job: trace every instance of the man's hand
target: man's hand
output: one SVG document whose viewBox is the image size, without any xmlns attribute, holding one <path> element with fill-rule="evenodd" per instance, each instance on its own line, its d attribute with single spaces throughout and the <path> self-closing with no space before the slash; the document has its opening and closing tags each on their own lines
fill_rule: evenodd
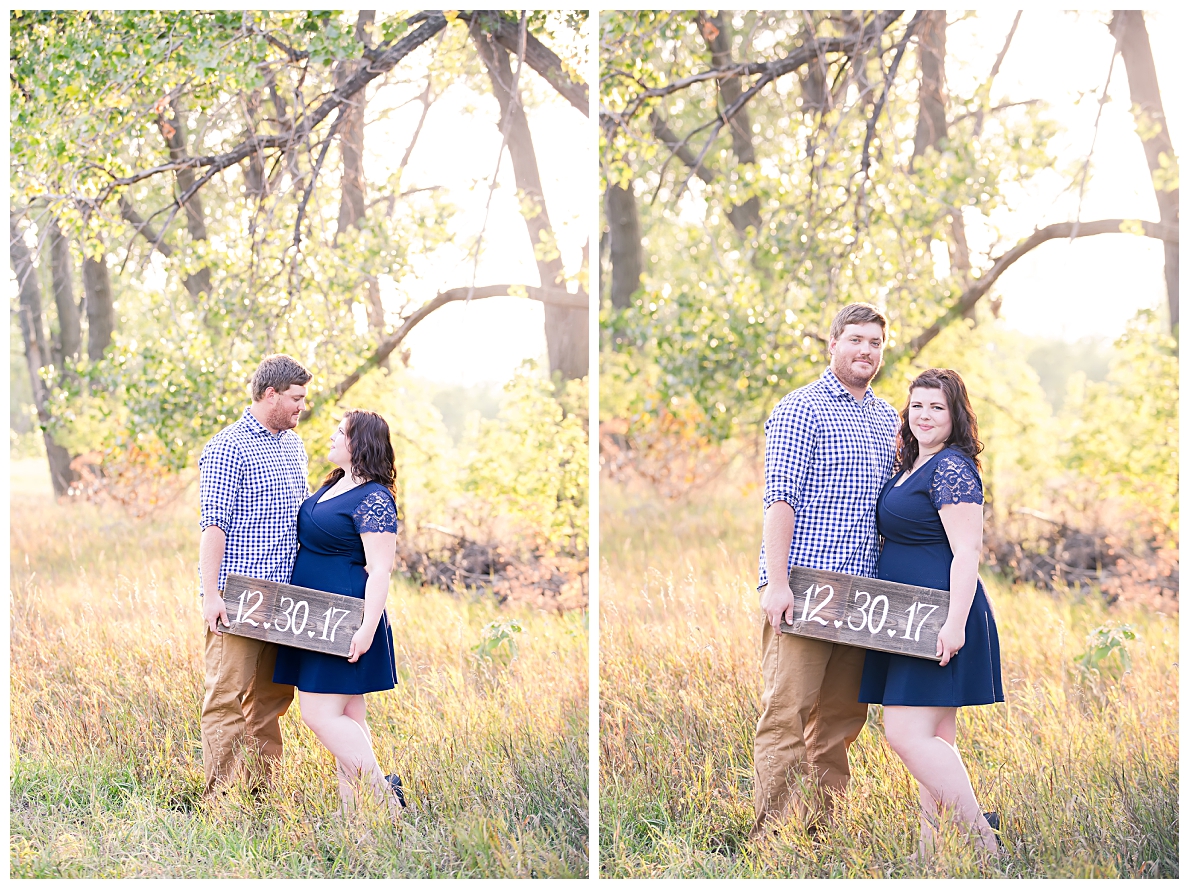
<svg viewBox="0 0 1189 889">
<path fill-rule="evenodd" d="M 760 604 L 773 628 L 779 630 L 783 615 L 787 623 L 791 624 L 794 619 L 794 596 L 786 579 L 770 578 L 761 596 Z"/>
<path fill-rule="evenodd" d="M 209 629 L 217 635 L 222 635 L 222 631 L 216 626 L 220 617 L 225 625 L 229 625 L 229 621 L 224 600 L 217 591 L 212 594 L 203 595 L 203 618 Z"/>
<path fill-rule="evenodd" d="M 199 553 L 200 573 L 203 591 L 203 613 L 204 621 L 210 630 L 218 635 L 223 634 L 217 627 L 217 621 L 221 617 L 225 626 L 230 624 L 222 596 L 216 585 L 226 547 L 226 533 L 215 524 L 204 529 L 200 537 Z"/>
</svg>

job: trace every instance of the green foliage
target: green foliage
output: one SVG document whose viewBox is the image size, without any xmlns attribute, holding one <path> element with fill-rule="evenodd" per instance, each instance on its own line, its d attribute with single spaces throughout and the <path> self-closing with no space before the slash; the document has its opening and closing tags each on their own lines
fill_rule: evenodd
<svg viewBox="0 0 1189 889">
<path fill-rule="evenodd" d="M 990 223 L 989 213 L 1006 205 L 1005 192 L 1053 163 L 1045 146 L 1055 130 L 1036 105 L 1004 115 L 988 115 L 978 137 L 974 131 L 978 97 L 951 96 L 954 114 L 947 138 L 912 161 L 917 84 L 908 59 L 892 84 L 871 150 L 870 181 L 860 174 L 867 123 L 888 56 L 873 51 L 847 67 L 837 55 L 827 58 L 827 81 L 854 84 L 837 92 L 835 107 L 822 113 L 809 106 L 792 75 L 766 88 L 748 104 L 756 163 L 740 164 L 730 148 L 730 128 L 723 128 L 705 158 L 716 174 L 710 185 L 691 177 L 682 196 L 677 195 L 690 172 L 649 134 L 649 114 L 658 113 L 679 136 L 691 133 L 721 103 L 712 82 L 697 83 L 668 97 L 631 104 L 641 87 L 668 83 L 709 67 L 709 55 L 694 23 L 697 13 L 604 13 L 604 102 L 610 111 L 633 114 L 603 142 L 603 179 L 632 186 L 640 208 L 645 275 L 634 305 L 624 310 L 603 309 L 604 349 L 634 352 L 635 366 L 657 362 L 659 401 L 685 395 L 697 401 L 706 433 L 720 440 L 757 427 L 780 395 L 817 377 L 825 365 L 828 325 L 840 304 L 863 299 L 884 308 L 893 322 L 892 353 L 951 308 L 968 283 L 946 256 L 955 214 L 969 225 Z M 764 61 L 785 55 L 805 37 L 806 21 L 800 12 L 733 13 L 735 58 Z M 740 236 L 728 215 L 746 201 L 755 201 L 762 224 Z M 819 36 L 837 32 L 837 16 L 814 12 L 812 22 Z M 885 34 L 879 49 L 885 54 L 902 35 L 902 23 Z M 689 142 L 695 157 L 706 140 L 700 133 Z"/>
<path fill-rule="evenodd" d="M 1131 626 L 1127 624 L 1117 625 L 1107 624 L 1096 628 L 1087 637 L 1085 653 L 1075 658 L 1075 662 L 1083 671 L 1099 674 L 1126 673 L 1132 670 L 1132 659 L 1126 644 L 1139 638 Z M 1112 667 L 1113 663 L 1105 663 L 1110 655 L 1117 652 L 1119 665 L 1117 670 Z"/>
<path fill-rule="evenodd" d="M 1106 380 L 1099 382 L 1073 380 L 1062 419 L 1065 431 L 1066 465 L 1084 478 L 1095 480 L 1098 498 L 1119 498 L 1152 532 L 1155 546 L 1175 543 L 1179 527 L 1179 365 L 1175 340 L 1162 331 L 1155 312 L 1143 310 L 1130 322 L 1124 335 L 1115 343 Z"/>
<path fill-rule="evenodd" d="M 505 387 L 505 396 L 496 420 L 482 420 L 467 441 L 467 456 L 460 488 L 474 496 L 469 512 L 472 523 L 485 524 L 499 518 L 521 527 L 540 550 L 573 555 L 585 554 L 589 531 L 587 483 L 588 451 L 586 424 L 581 414 L 565 412 L 550 383 L 537 374 L 534 362 L 527 362 Z M 570 402 L 584 403 L 586 387 L 585 379 L 566 383 Z"/>
<path fill-rule="evenodd" d="M 473 413 L 461 440 L 455 444 L 434 401 L 442 388 L 413 376 L 398 365 L 389 370 L 376 370 L 364 377 L 335 408 L 318 415 L 298 428 L 310 457 L 311 485 L 315 487 L 332 467 L 326 459 L 330 435 L 347 409 L 363 408 L 380 412 L 389 422 L 396 460 L 398 497 L 403 517 L 413 529 L 427 523 L 462 526 L 469 533 L 491 538 L 519 551 L 584 556 L 589 533 L 587 482 L 586 381 L 570 381 L 557 393 L 529 361 L 505 387 L 496 417 L 485 419 Z"/>
<path fill-rule="evenodd" d="M 1088 381 L 1100 382 L 1106 377 L 1109 367 L 1110 343 L 1100 338 L 1085 338 L 1071 343 L 1057 338 L 1029 338 L 1027 361 L 1037 373 L 1046 397 L 1056 412 L 1063 406 L 1071 377 L 1078 372 L 1082 373 Z"/>
<path fill-rule="evenodd" d="M 486 666 L 506 666 L 518 657 L 519 649 L 518 635 L 525 631 L 522 623 L 517 619 L 491 621 L 482 628 L 480 639 L 471 650 L 476 660 Z"/>
<path fill-rule="evenodd" d="M 424 278 L 441 276 L 434 263 L 454 262 L 453 207 L 439 187 L 411 189 L 395 169 L 387 181 L 369 181 L 365 216 L 339 232 L 342 156 L 338 143 L 326 144 L 337 110 L 315 127 L 309 138 L 282 149 L 269 148 L 215 174 L 191 201 L 200 224 L 171 208 L 182 189 L 182 174 L 159 168 L 172 159 L 166 140 L 180 133 L 179 157 L 212 158 L 239 146 L 250 133 L 272 139 L 289 132 L 335 89 L 343 67 L 363 57 L 354 13 L 309 10 L 228 12 L 87 10 L 13 12 L 10 20 L 13 94 L 10 180 L 14 216 L 30 248 L 45 241 L 48 221 L 55 218 L 71 244 L 76 272 L 83 256 L 101 257 L 110 270 L 117 317 L 115 339 L 100 361 L 70 360 L 45 372 L 53 391 L 50 430 L 73 451 L 152 451 L 165 472 L 192 465 L 203 442 L 242 411 L 247 375 L 264 354 L 290 352 L 315 374 L 308 391 L 316 406 L 341 379 L 356 370 L 417 306 L 406 294 L 424 291 Z M 455 25 L 400 64 L 408 87 L 427 81 L 437 97 L 456 83 L 479 85 L 479 67 L 465 27 Z M 583 14 L 532 14 L 528 26 L 556 44 L 562 59 L 581 65 L 586 50 L 574 29 L 587 27 Z M 410 31 L 406 13 L 380 12 L 371 35 L 383 47 Z M 48 283 L 49 250 L 34 250 L 43 287 L 43 306 L 52 337 L 58 321 Z M 123 200 L 162 238 L 158 251 L 126 221 Z M 386 316 L 373 325 L 365 309 L 369 288 L 378 288 Z M 373 84 L 367 120 L 388 115 Z M 114 179 L 156 169 L 137 182 L 117 187 Z M 187 174 L 199 178 L 212 169 L 206 160 Z"/>
</svg>

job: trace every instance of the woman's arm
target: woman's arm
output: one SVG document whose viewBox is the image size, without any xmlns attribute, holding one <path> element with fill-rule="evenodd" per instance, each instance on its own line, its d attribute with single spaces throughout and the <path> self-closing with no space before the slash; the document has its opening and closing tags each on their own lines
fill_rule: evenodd
<svg viewBox="0 0 1189 889">
<path fill-rule="evenodd" d="M 947 665 L 950 659 L 965 643 L 965 625 L 976 590 L 978 579 L 978 567 L 981 555 L 983 526 L 983 508 L 981 503 L 954 503 L 942 505 L 938 511 L 953 554 L 950 572 L 950 603 L 948 617 L 938 636 L 937 654 L 941 657 L 941 666 Z"/>
<path fill-rule="evenodd" d="M 368 574 L 365 590 L 364 622 L 352 638 L 348 661 L 354 663 L 370 649 L 377 628 L 385 607 L 396 550 L 396 532 L 369 532 L 360 534 L 363 543 L 366 559 L 365 569 Z"/>
</svg>

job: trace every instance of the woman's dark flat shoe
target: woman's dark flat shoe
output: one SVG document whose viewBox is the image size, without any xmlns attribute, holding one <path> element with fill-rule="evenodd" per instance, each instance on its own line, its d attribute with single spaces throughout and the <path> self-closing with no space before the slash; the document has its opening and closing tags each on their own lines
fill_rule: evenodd
<svg viewBox="0 0 1189 889">
<path fill-rule="evenodd" d="M 407 805 L 403 791 L 402 783 L 399 775 L 395 774 L 385 776 L 388 784 L 397 797 L 402 807 L 406 809 Z"/>
<path fill-rule="evenodd" d="M 998 812 L 987 812 L 983 815 L 988 824 L 995 833 L 996 842 L 1000 851 L 1003 851 L 1005 847 L 1000 836 L 1000 818 Z"/>
</svg>

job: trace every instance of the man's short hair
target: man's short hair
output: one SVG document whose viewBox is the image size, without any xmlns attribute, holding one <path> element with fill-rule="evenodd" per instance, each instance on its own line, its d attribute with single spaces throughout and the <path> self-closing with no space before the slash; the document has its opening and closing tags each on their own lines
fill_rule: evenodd
<svg viewBox="0 0 1189 889">
<path fill-rule="evenodd" d="M 260 401 L 269 387 L 280 393 L 285 392 L 292 385 L 303 386 L 312 378 L 311 374 L 293 358 L 284 354 L 273 354 L 263 359 L 253 374 L 250 383 L 253 402 Z"/>
<path fill-rule="evenodd" d="M 845 327 L 849 324 L 857 324 L 878 323 L 886 332 L 887 324 L 886 316 L 875 307 L 866 303 L 852 303 L 843 307 L 834 318 L 830 330 L 830 339 L 835 340 L 841 337 Z"/>
</svg>

